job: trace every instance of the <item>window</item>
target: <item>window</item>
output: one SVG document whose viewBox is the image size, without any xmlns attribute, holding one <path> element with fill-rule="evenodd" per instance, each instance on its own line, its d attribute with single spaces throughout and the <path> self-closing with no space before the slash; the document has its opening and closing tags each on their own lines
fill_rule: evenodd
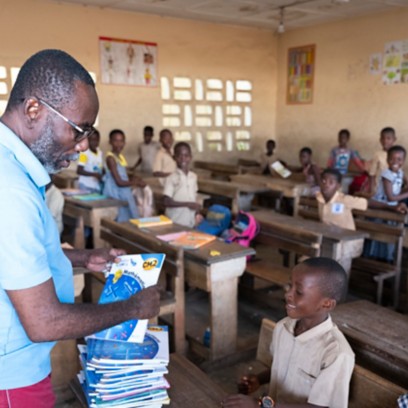
<svg viewBox="0 0 408 408">
<path fill-rule="evenodd" d="M 162 115 L 163 126 L 174 128 L 175 140 L 182 141 L 188 141 L 199 152 L 230 152 L 250 149 L 252 118 L 252 83 L 247 80 L 223 80 L 219 78 L 194 78 L 179 76 L 173 78 L 161 77 Z"/>
</svg>

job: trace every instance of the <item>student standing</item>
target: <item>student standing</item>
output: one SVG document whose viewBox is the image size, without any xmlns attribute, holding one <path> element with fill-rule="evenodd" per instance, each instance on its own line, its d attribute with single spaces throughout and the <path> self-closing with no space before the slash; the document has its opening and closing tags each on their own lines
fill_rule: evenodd
<svg viewBox="0 0 408 408">
<path fill-rule="evenodd" d="M 173 137 L 172 132 L 168 129 L 163 129 L 160 133 L 160 140 L 161 146 L 156 155 L 153 166 L 153 175 L 160 178 L 160 182 L 164 185 L 165 178 L 175 171 L 177 167 L 173 157 L 172 149 L 173 141 Z"/>
<path fill-rule="evenodd" d="M 87 70 L 68 54 L 58 50 L 43 50 L 29 58 L 20 69 L 0 124 L 0 244 L 1 252 L 0 275 L 0 366 L 0 406 L 19 408 L 53 408 L 55 401 L 50 378 L 51 367 L 50 353 L 55 341 L 83 337 L 131 319 L 144 319 L 156 316 L 159 310 L 159 292 L 157 287 L 147 288 L 125 301 L 106 304 L 74 304 L 73 266 L 84 267 L 91 271 L 100 272 L 123 251 L 112 249 L 82 250 L 61 250 L 58 229 L 45 203 L 45 187 L 50 181 L 49 175 L 69 166 L 71 160 L 76 160 L 80 152 L 88 148 L 87 137 L 93 133 L 93 124 L 98 113 L 99 105 L 94 83 Z"/>
<path fill-rule="evenodd" d="M 135 170 L 140 164 L 140 169 L 142 173 L 151 174 L 153 173 L 153 166 L 155 158 L 157 153 L 160 148 L 160 144 L 153 140 L 154 134 L 154 130 L 152 126 L 145 126 L 143 130 L 143 137 L 144 141 L 138 145 L 139 158 L 137 162 L 134 167 Z"/>
<path fill-rule="evenodd" d="M 261 166 L 262 174 L 268 175 L 272 173 L 271 172 L 270 166 L 275 160 L 276 162 L 276 158 L 274 158 L 274 151 L 276 147 L 276 143 L 274 140 L 270 139 L 266 141 L 266 152 L 261 155 Z"/>
<path fill-rule="evenodd" d="M 166 208 L 165 214 L 176 223 L 190 227 L 194 227 L 196 214 L 201 207 L 196 201 L 196 194 L 198 189 L 197 184 L 197 175 L 189 170 L 190 164 L 192 159 L 191 148 L 189 144 L 184 142 L 178 142 L 174 149 L 174 155 L 177 166 L 176 171 L 166 177 L 164 184 L 164 204 Z"/>
</svg>

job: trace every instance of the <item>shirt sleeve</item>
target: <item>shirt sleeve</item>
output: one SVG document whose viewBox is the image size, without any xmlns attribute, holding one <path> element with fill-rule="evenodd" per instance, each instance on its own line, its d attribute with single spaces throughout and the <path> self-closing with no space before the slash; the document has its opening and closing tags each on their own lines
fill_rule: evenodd
<svg viewBox="0 0 408 408">
<path fill-rule="evenodd" d="M 370 176 L 374 176 L 377 174 L 377 170 L 379 163 L 379 159 L 377 154 L 376 153 L 372 160 L 370 166 L 368 170 L 368 172 Z"/>
<path fill-rule="evenodd" d="M 348 196 L 345 196 L 345 203 L 347 207 L 351 209 L 355 209 L 365 211 L 368 207 L 368 203 L 367 199 L 360 197 L 355 197 L 350 195 L 346 195 Z"/>
<path fill-rule="evenodd" d="M 166 177 L 164 181 L 164 184 L 163 195 L 166 196 L 173 198 L 174 196 L 175 190 L 175 186 L 174 179 L 173 175 L 169 175 L 171 176 Z"/>
<path fill-rule="evenodd" d="M 341 353 L 333 362 L 332 364 L 321 370 L 313 385 L 307 402 L 311 404 L 333 408 L 347 408 L 348 404 L 349 386 L 354 366 L 354 356 L 345 353 Z"/>
<path fill-rule="evenodd" d="M 85 152 L 81 152 L 78 159 L 78 165 L 85 165 L 88 161 L 88 157 Z"/>
<path fill-rule="evenodd" d="M 384 170 L 381 174 L 381 178 L 383 178 L 390 181 L 391 182 L 393 182 L 394 176 L 393 172 L 392 172 L 388 169 Z"/>
<path fill-rule="evenodd" d="M 162 152 L 158 151 L 155 157 L 153 164 L 153 173 L 156 172 L 160 172 L 162 170 L 161 161 L 161 153 Z"/>
</svg>

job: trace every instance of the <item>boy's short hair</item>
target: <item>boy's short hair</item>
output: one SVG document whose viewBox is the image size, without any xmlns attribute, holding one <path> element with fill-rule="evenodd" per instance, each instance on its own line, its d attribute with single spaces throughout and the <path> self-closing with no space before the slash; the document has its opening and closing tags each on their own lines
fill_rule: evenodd
<svg viewBox="0 0 408 408">
<path fill-rule="evenodd" d="M 276 144 L 275 140 L 271 139 L 268 139 L 266 143 L 266 145 L 270 144 L 270 143 L 274 145 L 275 147 L 276 145 Z"/>
<path fill-rule="evenodd" d="M 404 154 L 404 158 L 406 155 L 406 151 L 404 147 L 400 145 L 394 145 L 396 146 L 392 146 L 387 152 L 387 157 L 388 159 L 391 155 L 392 154 L 396 152 L 402 152 Z"/>
<path fill-rule="evenodd" d="M 342 180 L 342 175 L 339 170 L 332 168 L 328 168 L 324 169 L 321 175 L 321 179 L 322 178 L 326 175 L 332 175 L 336 177 L 338 183 L 341 184 Z"/>
<path fill-rule="evenodd" d="M 304 147 L 300 150 L 299 154 L 308 153 L 306 154 L 312 155 L 312 149 L 308 147 Z"/>
<path fill-rule="evenodd" d="M 382 129 L 380 133 L 380 135 L 384 134 L 385 133 L 393 133 L 395 137 L 395 129 L 391 127 L 386 127 Z"/>
<path fill-rule="evenodd" d="M 153 133 L 154 131 L 153 127 L 151 126 L 145 126 L 143 130 L 144 133 L 149 132 L 149 133 Z"/>
<path fill-rule="evenodd" d="M 178 150 L 184 147 L 188 149 L 191 156 L 192 152 L 191 147 L 189 143 L 185 142 L 181 141 L 183 142 L 178 142 L 174 147 L 174 155 L 177 155 Z"/>
<path fill-rule="evenodd" d="M 113 135 L 117 133 L 122 134 L 125 138 L 125 133 L 120 129 L 114 129 L 110 131 L 109 136 L 109 141 L 111 141 L 113 137 Z"/>
<path fill-rule="evenodd" d="M 161 138 L 163 134 L 168 133 L 172 136 L 173 136 L 172 131 L 166 128 L 164 129 L 162 129 L 159 134 L 160 138 Z"/>
<path fill-rule="evenodd" d="M 335 300 L 339 303 L 344 299 L 346 295 L 348 282 L 347 275 L 343 267 L 336 261 L 330 258 L 324 257 L 312 257 L 314 258 L 309 258 L 301 263 L 316 272 L 319 272 L 319 286 L 323 295 Z"/>
<path fill-rule="evenodd" d="M 350 131 L 347 129 L 341 129 L 338 134 L 339 137 L 342 134 L 346 134 L 348 139 L 350 139 Z"/>
</svg>

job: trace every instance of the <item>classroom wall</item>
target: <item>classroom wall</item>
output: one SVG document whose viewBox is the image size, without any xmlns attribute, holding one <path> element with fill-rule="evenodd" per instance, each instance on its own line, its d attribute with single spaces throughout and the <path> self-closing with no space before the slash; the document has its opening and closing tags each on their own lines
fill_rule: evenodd
<svg viewBox="0 0 408 408">
<path fill-rule="evenodd" d="M 0 0 L 0 65 L 19 66 L 33 53 L 44 48 L 61 48 L 74 56 L 89 70 L 99 74 L 98 36 L 158 42 L 158 64 L 159 76 L 191 76 L 200 78 L 243 79 L 253 81 L 253 148 L 251 153 L 257 155 L 267 138 L 275 136 L 276 110 L 277 41 L 272 32 L 259 29 L 230 26 L 104 9 L 44 0 Z M 129 140 L 125 154 L 132 159 L 136 157 L 136 144 L 142 140 L 142 128 L 147 124 L 154 126 L 157 134 L 162 125 L 160 88 L 105 85 L 98 83 L 97 88 L 100 98 L 99 128 L 105 140 L 110 129 L 118 127 L 124 130 Z M 205 156 L 206 160 L 236 161 L 237 153 Z M 108 147 L 104 141 L 102 147 Z"/>
<path fill-rule="evenodd" d="M 295 153 L 302 147 L 308 145 L 313 148 L 315 158 L 322 164 L 326 163 L 331 148 L 336 145 L 338 131 L 342 128 L 348 128 L 351 132 L 351 145 L 359 151 L 363 158 L 369 159 L 380 146 L 378 141 L 380 130 L 387 125 L 396 128 L 399 143 L 408 148 L 408 122 L 407 118 L 408 96 L 408 84 L 383 85 L 380 75 L 370 75 L 369 70 L 369 57 L 371 53 L 383 52 L 385 43 L 398 40 L 408 39 L 408 9 L 397 9 L 393 12 L 377 14 L 294 31 L 289 31 L 279 38 L 278 47 L 278 64 L 277 124 L 278 156 L 291 162 L 298 159 Z M 316 66 L 313 105 L 286 105 L 286 90 L 287 56 L 288 48 L 316 43 Z"/>
</svg>

